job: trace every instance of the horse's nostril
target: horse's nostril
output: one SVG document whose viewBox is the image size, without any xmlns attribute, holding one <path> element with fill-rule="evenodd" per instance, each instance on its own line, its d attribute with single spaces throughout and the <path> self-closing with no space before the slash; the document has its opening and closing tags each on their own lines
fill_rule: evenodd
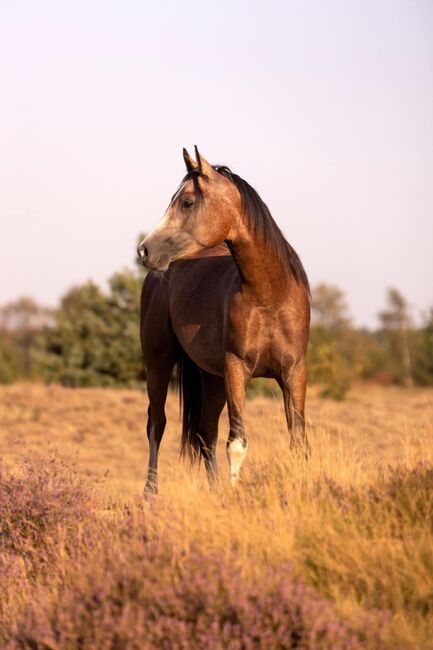
<svg viewBox="0 0 433 650">
<path fill-rule="evenodd" d="M 141 245 L 139 247 L 138 245 L 137 252 L 138 256 L 142 259 L 146 257 L 148 257 L 148 249 L 145 247 Z"/>
</svg>

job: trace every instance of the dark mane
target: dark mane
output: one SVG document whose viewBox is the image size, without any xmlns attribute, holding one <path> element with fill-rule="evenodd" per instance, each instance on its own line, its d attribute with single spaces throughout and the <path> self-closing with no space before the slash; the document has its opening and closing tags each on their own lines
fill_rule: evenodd
<svg viewBox="0 0 433 650">
<path fill-rule="evenodd" d="M 288 243 L 280 229 L 274 220 L 268 208 L 254 188 L 224 165 L 214 165 L 213 169 L 233 183 L 240 193 L 242 201 L 242 209 L 251 230 L 257 236 L 262 237 L 273 254 L 277 256 L 286 271 L 292 273 L 297 281 L 301 283 L 310 291 L 308 279 L 300 258 L 292 246 Z M 198 180 L 200 176 L 206 176 L 196 168 L 191 170 L 184 176 L 178 189 L 171 199 L 173 201 L 183 184 L 189 180 L 193 181 L 198 207 L 204 201 L 203 193 Z"/>
<path fill-rule="evenodd" d="M 214 165 L 213 169 L 234 183 L 241 195 L 243 212 L 253 233 L 263 238 L 270 249 L 278 258 L 283 265 L 285 270 L 292 273 L 298 282 L 302 283 L 307 289 L 309 293 L 310 291 L 308 279 L 300 258 L 292 246 L 288 243 L 280 229 L 274 220 L 268 208 L 254 188 L 236 174 L 232 173 L 230 169 L 226 166 L 220 165 Z"/>
</svg>

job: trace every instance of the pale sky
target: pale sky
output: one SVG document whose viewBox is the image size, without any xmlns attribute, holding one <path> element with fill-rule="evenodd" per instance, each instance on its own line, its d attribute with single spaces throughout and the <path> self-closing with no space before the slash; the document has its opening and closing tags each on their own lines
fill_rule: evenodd
<svg viewBox="0 0 433 650">
<path fill-rule="evenodd" d="M 336 284 L 346 292 L 356 323 L 374 326 L 388 286 L 394 285 L 406 295 L 416 316 L 433 304 L 433 6 L 431 0 L 355 0 L 181 1 L 1 0 L 0 9 L 0 304 L 26 294 L 53 306 L 65 290 L 90 278 L 102 284 L 115 271 L 133 264 L 137 233 L 150 230 L 160 219 L 184 172 L 181 149 L 196 144 L 210 162 L 227 164 L 260 192 L 286 236 L 301 256 L 313 286 L 321 281 Z"/>
</svg>

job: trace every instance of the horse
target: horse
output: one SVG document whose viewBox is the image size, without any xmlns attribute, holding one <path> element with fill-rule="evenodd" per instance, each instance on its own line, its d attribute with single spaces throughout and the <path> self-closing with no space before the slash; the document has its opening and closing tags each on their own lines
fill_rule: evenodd
<svg viewBox="0 0 433 650">
<path fill-rule="evenodd" d="M 244 180 L 224 165 L 210 165 L 195 146 L 195 161 L 184 148 L 183 155 L 187 172 L 171 200 L 162 220 L 139 244 L 137 252 L 142 264 L 149 270 L 142 287 L 140 329 L 142 350 L 147 367 L 149 464 L 144 493 L 157 493 L 157 472 L 159 448 L 166 424 L 165 403 L 169 384 L 176 364 L 183 410 L 181 452 L 193 461 L 203 459 L 210 483 L 217 479 L 216 447 L 220 415 L 227 401 L 229 430 L 226 448 L 232 485 L 236 485 L 249 446 L 244 417 L 246 386 L 253 377 L 274 378 L 282 390 L 291 448 L 308 457 L 310 449 L 305 426 L 306 358 L 310 320 L 310 291 L 306 273 L 298 255 L 286 240 L 259 194 Z"/>
</svg>

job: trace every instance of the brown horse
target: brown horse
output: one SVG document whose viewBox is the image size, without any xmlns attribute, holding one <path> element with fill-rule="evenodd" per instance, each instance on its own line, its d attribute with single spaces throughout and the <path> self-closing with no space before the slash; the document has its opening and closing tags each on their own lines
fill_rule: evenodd
<svg viewBox="0 0 433 650">
<path fill-rule="evenodd" d="M 182 451 L 194 459 L 203 457 L 210 481 L 217 477 L 216 450 L 219 417 L 227 400 L 230 427 L 227 449 L 232 484 L 236 484 L 248 444 L 244 423 L 244 405 L 247 382 L 254 377 L 275 378 L 282 389 L 291 447 L 308 453 L 309 447 L 305 430 L 304 407 L 306 391 L 305 359 L 309 333 L 310 306 L 308 280 L 298 255 L 287 242 L 261 198 L 251 186 L 224 166 L 211 166 L 196 149 L 196 163 L 184 148 L 183 154 L 188 172 L 173 197 L 162 221 L 139 245 L 138 254 L 145 266 L 152 270 L 144 281 L 141 303 L 141 339 L 143 353 L 147 364 L 149 464 L 145 492 L 156 492 L 158 453 L 166 422 L 164 410 L 168 386 L 174 366 L 177 362 L 183 408 Z"/>
</svg>

